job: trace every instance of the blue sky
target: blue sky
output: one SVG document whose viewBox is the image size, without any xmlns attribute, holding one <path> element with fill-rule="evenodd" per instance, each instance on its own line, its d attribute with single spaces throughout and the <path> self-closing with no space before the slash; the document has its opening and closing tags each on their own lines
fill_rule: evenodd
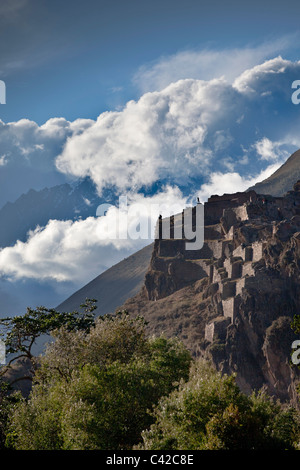
<svg viewBox="0 0 300 470">
<path fill-rule="evenodd" d="M 300 107 L 291 103 L 292 82 L 300 79 L 300 5 L 294 1 L 277 2 L 271 1 L 258 2 L 175 0 L 130 1 L 74 0 L 0 0 L 0 80 L 4 80 L 7 88 L 7 103 L 0 106 L 0 207 L 32 188 L 36 190 L 90 176 L 100 194 L 105 187 L 113 186 L 117 194 L 128 194 L 129 203 L 177 202 L 182 208 L 198 194 L 205 201 L 210 195 L 242 191 L 272 174 L 300 145 Z M 38 291 L 42 297 L 49 287 L 49 296 L 54 302 L 55 292 L 62 297 L 63 286 L 67 286 L 66 296 L 96 276 L 104 268 L 142 247 L 142 243 L 130 240 L 109 242 L 97 237 L 106 217 L 108 224 L 113 212 L 100 219 L 93 217 L 78 222 L 53 220 L 29 235 L 27 241 L 0 250 L 0 273 L 8 284 L 0 286 L 10 296 L 16 285 L 25 282 L 25 290 L 35 298 Z"/>
<path fill-rule="evenodd" d="M 264 42 L 274 42 L 298 30 L 300 6 L 296 1 L 253 1 L 249 2 L 231 1 L 224 2 L 188 0 L 184 2 L 175 0 L 146 1 L 142 0 L 108 0 L 65 1 L 49 0 L 2 0 L 0 10 L 0 76 L 7 84 L 7 105 L 0 108 L 0 118 L 6 122 L 27 118 L 42 124 L 50 118 L 62 116 L 69 120 L 79 118 L 96 118 L 101 112 L 124 105 L 129 99 L 137 99 L 140 95 L 140 89 L 132 79 L 141 66 L 182 51 L 197 51 L 203 49 L 217 50 L 258 46 Z M 285 50 L 285 58 L 297 58 L 297 44 L 290 44 Z M 202 78 L 200 70 L 197 76 L 185 78 Z M 272 53 L 266 55 L 271 58 Z"/>
</svg>

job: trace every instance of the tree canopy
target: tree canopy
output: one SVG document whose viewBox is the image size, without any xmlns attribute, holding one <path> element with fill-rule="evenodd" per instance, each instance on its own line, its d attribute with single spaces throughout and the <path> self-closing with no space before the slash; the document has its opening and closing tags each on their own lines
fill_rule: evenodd
<svg viewBox="0 0 300 470">
<path fill-rule="evenodd" d="M 95 325 L 95 317 L 93 312 L 96 308 L 96 300 L 86 299 L 86 303 L 81 305 L 83 311 L 79 313 L 76 311 L 69 313 L 59 312 L 54 309 L 49 309 L 42 306 L 35 309 L 27 308 L 27 312 L 23 315 L 19 315 L 0 319 L 0 337 L 4 342 L 6 349 L 6 353 L 10 358 L 8 364 L 0 369 L 0 376 L 4 376 L 13 362 L 21 358 L 25 358 L 29 360 L 33 368 L 35 365 L 32 350 L 37 338 L 43 335 L 47 335 L 63 327 L 68 331 L 89 331 L 91 327 Z"/>
<path fill-rule="evenodd" d="M 279 403 L 275 403 L 267 394 L 261 392 L 248 397 L 241 392 L 235 382 L 234 376 L 222 375 L 205 362 L 197 360 L 192 366 L 189 380 L 160 400 L 154 411 L 155 421 L 153 425 L 142 433 L 143 443 L 139 448 L 146 450 L 242 450 L 294 449 L 299 439 L 299 416 L 296 410 L 291 407 L 282 407 Z"/>
<path fill-rule="evenodd" d="M 18 449 L 79 449 L 83 450 L 100 449 L 129 449 L 141 440 L 141 432 L 153 422 L 151 410 L 161 397 L 177 387 L 179 382 L 188 378 L 191 356 L 184 346 L 177 339 L 167 339 L 162 336 L 157 338 L 148 338 L 145 333 L 145 321 L 139 317 L 132 319 L 124 312 L 112 317 L 99 318 L 89 332 L 80 330 L 69 331 L 64 327 L 55 332 L 55 341 L 48 346 L 46 353 L 40 360 L 40 366 L 36 372 L 32 392 L 29 400 L 24 400 L 15 408 L 11 422 L 8 440 L 12 446 Z"/>
<path fill-rule="evenodd" d="M 81 313 L 62 314 L 42 308 L 27 312 L 23 319 L 16 318 L 8 323 L 7 343 L 15 353 L 29 357 L 32 341 L 41 334 L 51 333 L 52 340 L 48 343 L 45 353 L 39 357 L 33 375 L 32 390 L 28 398 L 9 392 L 7 383 L 0 382 L 0 448 L 23 450 L 126 450 L 134 449 L 153 450 L 221 450 L 298 449 L 300 441 L 300 417 L 297 409 L 275 401 L 264 392 L 260 391 L 247 396 L 238 388 L 234 375 L 222 374 L 204 360 L 194 358 L 178 338 L 150 337 L 147 333 L 147 322 L 139 316 L 133 318 L 126 311 L 95 318 L 93 314 L 95 303 L 89 300 Z"/>
</svg>

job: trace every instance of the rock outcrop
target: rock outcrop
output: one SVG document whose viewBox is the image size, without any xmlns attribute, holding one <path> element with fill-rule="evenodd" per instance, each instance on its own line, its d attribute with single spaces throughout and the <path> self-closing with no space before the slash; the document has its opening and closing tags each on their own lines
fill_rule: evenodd
<svg viewBox="0 0 300 470">
<path fill-rule="evenodd" d="M 205 221 L 204 244 L 200 250 L 185 250 L 185 240 L 159 238 L 155 241 L 151 260 L 142 291 L 123 305 L 129 312 L 142 314 L 149 323 L 149 331 L 156 334 L 163 332 L 169 336 L 176 335 L 182 339 L 195 356 L 201 356 L 212 360 L 218 369 L 225 373 L 236 373 L 237 383 L 246 394 L 265 386 L 271 394 L 283 401 L 297 402 L 296 386 L 300 378 L 298 369 L 290 363 L 292 341 L 296 338 L 290 326 L 291 318 L 300 312 L 300 181 L 283 197 L 262 196 L 253 191 L 220 196 L 212 196 L 204 206 Z"/>
</svg>

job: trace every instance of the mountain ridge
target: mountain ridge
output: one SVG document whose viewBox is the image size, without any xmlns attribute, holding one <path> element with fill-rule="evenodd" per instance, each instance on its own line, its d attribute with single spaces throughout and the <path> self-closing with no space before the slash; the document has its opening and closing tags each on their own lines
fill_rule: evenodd
<svg viewBox="0 0 300 470">
<path fill-rule="evenodd" d="M 290 156 L 282 166 L 269 177 L 263 181 L 258 183 L 248 190 L 253 190 L 260 194 L 268 194 L 274 196 L 282 196 L 291 189 L 296 181 L 300 180 L 300 150 L 298 150 Z"/>
<path fill-rule="evenodd" d="M 136 296 L 127 300 L 123 306 L 132 316 L 140 315 L 145 318 L 149 334 L 180 338 L 194 356 L 209 359 L 221 373 L 236 374 L 237 385 L 246 393 L 266 387 L 271 395 L 282 401 L 297 404 L 297 387 L 300 380 L 300 371 L 290 366 L 292 343 L 297 338 L 291 329 L 291 320 L 300 308 L 300 181 L 283 197 L 274 197 L 266 195 L 258 195 L 253 191 L 220 196 L 212 196 L 205 205 L 205 241 L 201 250 L 189 251 L 185 249 L 185 241 L 171 238 L 167 240 L 159 238 L 155 241 L 154 248 L 143 288 Z"/>
<path fill-rule="evenodd" d="M 50 219 L 63 220 L 76 220 L 80 217 L 85 218 L 92 215 L 95 216 L 97 207 L 103 200 L 107 200 L 108 196 L 100 198 L 97 194 L 95 186 L 89 179 L 79 181 L 75 186 L 68 183 L 37 191 L 31 188 L 27 193 L 21 195 L 14 203 L 8 202 L 0 209 L 0 246 L 3 247 L 14 245 L 17 240 L 26 241 L 28 232 L 35 229 L 38 226 L 42 227 L 46 225 Z"/>
<path fill-rule="evenodd" d="M 147 271 L 153 248 L 153 242 L 137 252 L 121 261 L 110 268 L 74 293 L 62 303 L 55 308 L 59 311 L 69 311 L 80 310 L 80 305 L 88 298 L 97 298 L 97 308 L 96 313 L 102 315 L 109 313 L 113 313 L 119 307 L 130 297 L 134 296 L 143 286 L 144 277 Z"/>
<path fill-rule="evenodd" d="M 283 196 L 259 195 L 253 190 L 220 196 L 211 196 L 205 206 L 205 240 L 203 248 L 187 254 L 184 248 L 184 240 L 160 239 L 113 266 L 77 291 L 56 308 L 60 311 L 76 311 L 86 298 L 95 298 L 99 300 L 97 314 L 113 313 L 118 309 L 127 310 L 131 316 L 142 315 L 147 322 L 148 334 L 179 337 L 193 354 L 210 360 L 224 373 L 236 373 L 238 386 L 247 393 L 265 386 L 272 395 L 281 400 L 296 403 L 296 387 L 300 380 L 298 369 L 289 367 L 292 342 L 295 338 L 290 326 L 291 319 L 300 309 L 300 229 L 300 181 Z M 289 172 L 299 160 L 299 152 L 292 155 L 292 165 L 287 161 L 283 172 L 277 173 L 276 177 Z"/>
<path fill-rule="evenodd" d="M 102 290 L 101 281 L 105 278 L 105 273 L 102 274 L 89 283 L 88 285 L 93 285 L 93 290 L 85 290 L 85 286 L 73 293 L 70 297 L 60 304 L 57 308 L 59 309 L 63 308 L 67 310 L 78 309 L 80 304 L 84 302 L 85 298 L 90 297 L 97 298 L 97 292 L 103 292 L 103 295 L 106 297 L 104 288 Z M 299 163 L 299 180 L 300 178 L 300 150 L 291 155 L 287 161 L 283 164 L 281 168 L 288 169 L 292 172 L 292 176 L 288 180 L 293 179 L 294 171 L 294 164 L 290 166 L 292 166 L 292 171 L 290 168 L 289 161 L 292 157 L 293 162 L 296 160 L 297 163 Z M 252 188 L 250 188 L 246 191 L 256 190 L 260 188 L 263 189 L 265 183 L 269 181 L 271 177 L 259 183 Z M 117 304 L 117 306 L 122 305 L 123 302 L 121 300 L 116 302 L 111 306 Z M 103 311 L 105 313 L 113 313 L 113 309 L 109 312 L 106 306 Z M 150 263 L 152 253 L 148 252 L 146 256 L 149 256 L 148 262 Z M 118 263 L 118 269 L 122 269 L 122 264 L 125 260 Z M 278 177 L 281 173 L 279 168 L 274 174 Z M 147 268 L 144 263 L 144 270 L 143 272 L 146 276 Z M 103 304 L 109 305 L 109 299 L 107 299 Z M 291 185 L 287 190 L 291 188 L 295 182 L 294 180 Z M 77 304 L 73 302 L 73 299 L 76 299 Z M 98 312 L 100 313 L 101 309 L 99 307 Z M 127 271 L 127 266 L 123 268 Z M 80 295 L 76 294 L 80 291 Z M 280 196 L 281 194 L 275 194 Z M 140 279 L 138 281 L 140 284 Z M 127 296 L 130 298 L 130 295 Z M 126 259 L 130 259 L 130 257 Z"/>
</svg>

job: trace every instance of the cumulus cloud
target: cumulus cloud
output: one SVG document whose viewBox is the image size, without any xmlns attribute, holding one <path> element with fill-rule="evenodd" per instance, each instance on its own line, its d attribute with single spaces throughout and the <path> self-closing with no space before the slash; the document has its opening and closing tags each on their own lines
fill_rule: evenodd
<svg viewBox="0 0 300 470">
<path fill-rule="evenodd" d="M 98 186 L 99 193 L 107 186 L 114 186 L 117 191 L 137 189 L 164 180 L 172 184 L 187 185 L 195 178 L 201 183 L 214 171 L 239 172 L 243 176 L 249 173 L 254 174 L 263 170 L 268 159 L 285 156 L 300 145 L 299 131 L 299 109 L 291 103 L 291 82 L 300 75 L 300 63 L 288 61 L 277 57 L 245 71 L 231 83 L 222 78 L 208 80 L 186 79 L 171 84 L 160 91 L 145 93 L 138 101 L 129 101 L 123 110 L 102 113 L 97 120 L 81 119 L 70 122 L 63 118 L 53 118 L 40 127 L 34 122 L 24 119 L 17 122 L 7 123 L 0 122 L 1 161 L 0 184 L 0 206 L 8 199 L 12 201 L 29 188 L 39 189 L 65 181 L 69 177 L 75 178 L 90 176 Z M 268 142 L 273 142 L 272 148 L 267 149 Z"/>
<path fill-rule="evenodd" d="M 46 227 L 39 227 L 30 233 L 27 242 L 18 242 L 12 247 L 6 247 L 0 251 L 0 273 L 11 280 L 26 279 L 52 280 L 60 282 L 70 281 L 78 285 L 86 282 L 120 260 L 150 243 L 154 236 L 155 225 L 160 212 L 164 216 L 170 215 L 167 210 L 173 207 L 176 213 L 186 207 L 188 201 L 182 195 L 178 188 L 167 187 L 164 191 L 150 197 L 146 197 L 140 194 L 128 194 L 126 203 L 119 207 L 112 206 L 103 217 L 92 217 L 74 222 L 70 221 L 50 220 Z"/>
<path fill-rule="evenodd" d="M 57 156 L 55 161 L 56 171 L 75 178 L 90 176 L 96 184 L 100 194 L 106 186 L 112 186 L 120 193 L 128 193 L 129 203 L 140 202 L 153 205 L 156 196 L 166 202 L 177 201 L 184 207 L 187 201 L 178 188 L 185 184 L 190 193 L 198 194 L 203 201 L 211 195 L 242 191 L 267 177 L 279 167 L 286 157 L 300 146 L 299 130 L 300 116 L 299 109 L 291 103 L 291 83 L 300 76 L 300 64 L 277 57 L 245 71 L 232 82 L 221 78 L 205 80 L 191 79 L 180 80 L 158 91 L 145 93 L 138 101 L 129 101 L 123 110 L 103 113 L 95 120 L 77 120 L 73 124 L 63 119 L 53 119 L 41 126 L 26 120 L 8 124 L 0 123 L 0 140 L 5 144 L 1 150 L 3 161 L 0 173 L 19 158 L 23 165 L 53 168 L 53 155 Z M 36 278 L 83 283 L 148 242 L 124 238 L 112 240 L 111 236 L 103 237 L 103 233 L 109 234 L 117 214 L 123 228 L 126 221 L 122 209 L 110 208 L 104 218 L 91 218 L 81 221 L 49 221 L 48 225 L 31 233 L 27 241 L 0 251 L 0 272 L 11 278 Z M 161 182 L 170 185 L 161 192 L 147 197 L 137 193 L 141 189 Z M 136 232 L 137 214 L 131 213 L 129 226 Z"/>
<path fill-rule="evenodd" d="M 205 158 L 209 157 L 212 148 L 203 146 L 208 130 L 212 133 L 217 122 L 223 119 L 227 111 L 223 106 L 235 98 L 236 91 L 222 80 L 214 80 L 209 82 L 190 80 L 184 80 L 171 85 L 162 91 L 144 94 L 137 102 L 131 100 L 122 111 L 102 113 L 96 122 L 81 134 L 68 139 L 64 148 L 56 163 L 59 170 L 77 177 L 91 176 L 100 192 L 105 185 L 116 185 L 118 189 L 138 188 L 151 184 L 160 179 L 169 178 L 185 180 L 205 165 Z"/>
<path fill-rule="evenodd" d="M 241 92 L 253 93 L 257 93 L 263 96 L 268 96 L 275 92 L 281 92 L 288 91 L 290 96 L 290 92 L 291 84 L 289 85 L 288 90 L 283 90 L 282 85 L 285 81 L 287 74 L 295 72 L 297 74 L 299 70 L 300 61 L 292 62 L 288 60 L 284 60 L 281 56 L 276 57 L 276 58 L 266 61 L 261 64 L 257 65 L 246 70 L 234 80 L 233 86 Z M 279 76 L 275 76 L 276 73 Z"/>
<path fill-rule="evenodd" d="M 52 118 L 41 126 L 34 122 L 27 119 L 23 119 L 16 122 L 5 123 L 0 120 L 0 139 L 2 152 L 5 152 L 7 156 L 7 161 L 9 165 L 17 162 L 22 166 L 27 166 L 45 168 L 53 167 L 53 161 L 55 156 L 61 149 L 68 137 L 78 135 L 89 127 L 93 121 L 80 119 L 70 122 L 62 118 Z M 20 155 L 26 156 L 26 158 L 20 158 Z"/>
<path fill-rule="evenodd" d="M 281 147 L 285 144 L 281 142 L 272 142 L 269 138 L 264 137 L 264 138 L 254 144 L 257 154 L 260 155 L 263 160 L 272 161 L 276 161 L 286 159 L 289 157 L 289 153 Z"/>
<path fill-rule="evenodd" d="M 279 163 L 270 165 L 264 170 L 259 174 L 253 177 L 242 177 L 239 173 L 235 172 L 231 172 L 225 173 L 215 172 L 210 175 L 209 181 L 201 186 L 198 192 L 198 197 L 200 198 L 201 202 L 205 202 L 212 195 L 222 195 L 226 193 L 230 194 L 234 192 L 242 192 L 253 186 L 257 183 L 262 181 L 270 176 L 280 167 L 283 162 Z"/>
<path fill-rule="evenodd" d="M 188 184 L 191 178 L 200 178 L 206 177 L 217 168 L 221 171 L 239 171 L 246 175 L 249 169 L 252 174 L 265 169 L 264 160 L 281 159 L 289 154 L 294 149 L 291 143 L 291 135 L 298 135 L 300 114 L 291 101 L 291 84 L 295 76 L 300 74 L 300 62 L 294 63 L 277 57 L 242 73 L 232 84 L 221 78 L 207 81 L 191 79 L 181 80 L 168 86 L 161 91 L 145 93 L 138 101 L 130 101 L 121 111 L 104 113 L 82 133 L 69 137 L 56 163 L 58 171 L 78 177 L 90 176 L 96 184 L 100 194 L 105 186 L 113 185 L 120 190 L 133 188 L 137 189 L 160 180 L 168 179 L 178 184 Z"/>
<path fill-rule="evenodd" d="M 170 56 L 161 57 L 160 59 L 148 64 L 141 66 L 132 79 L 134 83 L 142 92 L 156 91 L 161 90 L 173 82 L 183 79 L 189 78 L 207 80 L 224 77 L 227 81 L 232 82 L 247 69 L 250 69 L 269 58 L 281 53 L 295 43 L 297 35 L 291 34 L 282 37 L 273 41 L 267 41 L 256 46 L 221 50 L 204 49 L 198 50 L 184 50 Z"/>
<path fill-rule="evenodd" d="M 36 189 L 41 189 L 47 186 L 56 184 L 63 181 L 62 174 L 59 174 L 55 165 L 55 158 L 61 151 L 68 137 L 78 135 L 89 127 L 93 121 L 80 119 L 70 122 L 62 118 L 53 118 L 41 126 L 34 122 L 27 119 L 23 119 L 16 122 L 3 123 L 0 119 L 0 142 L 1 148 L 0 165 L 1 169 L 0 174 L 0 206 L 9 200 L 13 201 L 24 192 L 31 188 Z"/>
</svg>

